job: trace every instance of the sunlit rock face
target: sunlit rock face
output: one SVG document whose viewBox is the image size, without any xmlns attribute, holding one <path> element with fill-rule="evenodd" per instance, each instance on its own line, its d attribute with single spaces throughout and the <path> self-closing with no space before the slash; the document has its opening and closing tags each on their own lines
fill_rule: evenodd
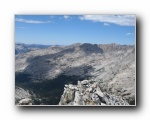
<svg viewBox="0 0 150 120">
<path fill-rule="evenodd" d="M 129 105 L 129 103 L 120 96 L 112 95 L 114 94 L 109 94 L 105 92 L 103 93 L 101 90 L 98 82 L 89 80 L 82 80 L 84 81 L 80 81 L 79 80 L 77 85 L 68 84 L 70 85 L 65 85 L 64 90 L 63 96 L 62 94 L 59 104 L 60 105 Z"/>
</svg>

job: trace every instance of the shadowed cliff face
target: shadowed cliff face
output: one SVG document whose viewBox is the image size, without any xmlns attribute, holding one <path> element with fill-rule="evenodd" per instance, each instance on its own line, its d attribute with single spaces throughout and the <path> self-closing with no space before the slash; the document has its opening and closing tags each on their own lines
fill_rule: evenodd
<svg viewBox="0 0 150 120">
<path fill-rule="evenodd" d="M 99 48 L 97 44 L 93 44 L 95 45 L 86 43 L 84 45 L 83 43 L 80 47 L 80 49 L 84 51 L 86 54 L 91 53 L 101 53 L 102 54 L 103 53 L 103 49 L 100 48 L 100 46 Z"/>
<path fill-rule="evenodd" d="M 75 44 L 68 46 L 63 46 L 51 47 L 44 49 L 40 49 L 32 51 L 22 54 L 16 55 L 16 86 L 22 87 L 24 89 L 30 90 L 32 95 L 33 99 L 33 104 L 47 104 L 51 105 L 58 104 L 60 101 L 61 95 L 63 95 L 64 89 L 64 85 L 72 84 L 77 86 L 77 81 L 89 80 L 94 82 L 101 90 L 105 94 L 111 96 L 120 96 L 115 98 L 117 99 L 124 100 L 124 103 L 129 102 L 127 103 L 133 104 L 135 100 L 135 50 L 134 46 L 125 46 L 113 44 L 105 45 L 98 45 L 94 44 L 94 45 L 86 43 L 87 44 Z M 76 96 L 72 98 L 77 99 Z M 71 94 L 75 95 L 74 92 Z M 71 104 L 74 102 L 72 100 Z M 89 89 L 90 87 L 85 89 Z"/>
</svg>

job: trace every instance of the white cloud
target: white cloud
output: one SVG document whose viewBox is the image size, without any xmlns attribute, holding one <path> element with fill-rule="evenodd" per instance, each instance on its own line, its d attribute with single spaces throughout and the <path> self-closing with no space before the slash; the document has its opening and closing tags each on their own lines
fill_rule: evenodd
<svg viewBox="0 0 150 120">
<path fill-rule="evenodd" d="M 135 16 L 133 15 L 84 15 L 79 17 L 81 21 L 82 20 L 89 20 L 95 22 L 103 22 L 116 24 L 122 26 L 135 26 Z"/>
<path fill-rule="evenodd" d="M 126 33 L 127 36 L 132 35 L 134 35 L 134 33 Z"/>
<path fill-rule="evenodd" d="M 126 33 L 126 35 L 131 35 L 131 33 Z"/>
<path fill-rule="evenodd" d="M 39 24 L 46 23 L 50 23 L 52 21 L 43 21 L 33 20 L 29 20 L 18 18 L 16 18 L 15 21 L 20 22 L 28 23 L 33 24 Z"/>
<path fill-rule="evenodd" d="M 64 15 L 64 19 L 66 20 L 70 18 L 68 15 Z"/>
<path fill-rule="evenodd" d="M 111 24 L 105 23 L 104 22 L 104 26 L 109 26 Z"/>
</svg>

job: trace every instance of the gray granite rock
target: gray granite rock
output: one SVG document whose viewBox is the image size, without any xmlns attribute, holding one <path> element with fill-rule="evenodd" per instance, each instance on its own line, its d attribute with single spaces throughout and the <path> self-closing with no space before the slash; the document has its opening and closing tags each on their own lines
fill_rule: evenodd
<svg viewBox="0 0 150 120">
<path fill-rule="evenodd" d="M 89 82 L 88 80 L 84 80 L 80 82 L 78 80 L 78 84 L 77 85 L 73 85 L 69 84 L 70 85 L 65 85 L 65 87 L 63 95 L 61 97 L 61 101 L 60 99 L 59 105 L 129 105 L 129 103 L 125 100 L 123 100 L 121 96 L 117 96 L 113 94 L 103 93 L 100 88 L 97 84 L 97 82 L 93 81 L 95 82 Z M 89 86 L 84 86 L 87 84 L 89 84 Z M 78 88 L 79 89 L 74 89 L 74 88 Z"/>
<path fill-rule="evenodd" d="M 28 98 L 25 98 L 20 100 L 18 105 L 32 105 L 32 99 Z"/>
</svg>

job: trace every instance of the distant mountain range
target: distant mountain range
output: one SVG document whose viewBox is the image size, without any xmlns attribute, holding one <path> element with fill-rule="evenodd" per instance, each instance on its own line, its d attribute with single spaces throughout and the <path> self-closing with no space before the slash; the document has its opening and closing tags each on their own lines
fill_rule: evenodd
<svg viewBox="0 0 150 120">
<path fill-rule="evenodd" d="M 17 89 L 19 86 L 19 91 L 18 93 L 22 94 L 26 93 L 28 95 L 26 91 L 30 94 L 30 99 L 32 99 L 32 103 L 35 105 L 84 105 L 130 105 L 135 104 L 135 47 L 132 45 L 105 44 L 95 44 L 85 43 L 83 44 L 77 43 L 72 45 L 64 46 L 54 46 L 36 45 L 16 44 L 15 47 L 16 58 L 15 65 L 15 73 L 16 77 L 15 80 Z M 16 97 L 16 102 L 24 98 Z M 87 83 L 81 82 L 87 80 Z"/>
<path fill-rule="evenodd" d="M 46 45 L 34 44 L 29 44 L 19 43 L 15 43 L 15 56 L 16 54 L 25 53 L 33 50 L 40 49 L 48 48 L 50 45 Z"/>
</svg>

